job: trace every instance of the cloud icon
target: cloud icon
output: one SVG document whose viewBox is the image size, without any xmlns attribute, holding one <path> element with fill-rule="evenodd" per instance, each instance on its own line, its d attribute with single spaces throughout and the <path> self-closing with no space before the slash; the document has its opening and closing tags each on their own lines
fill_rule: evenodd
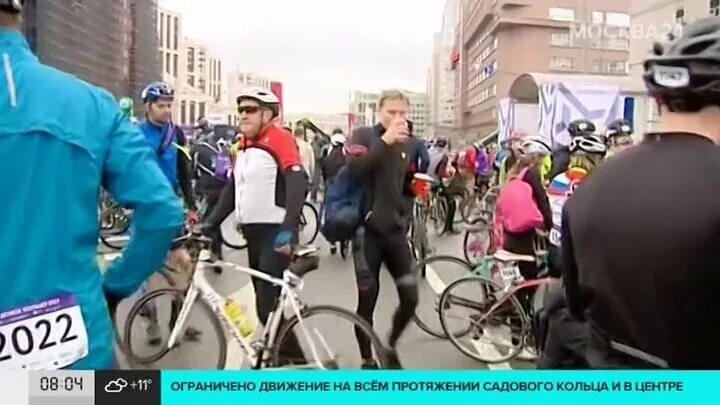
<svg viewBox="0 0 720 405">
<path fill-rule="evenodd" d="M 104 388 L 107 393 L 118 393 L 122 391 L 126 386 L 127 388 L 128 383 L 127 381 L 121 378 L 116 379 L 118 380 L 110 381 Z"/>
</svg>

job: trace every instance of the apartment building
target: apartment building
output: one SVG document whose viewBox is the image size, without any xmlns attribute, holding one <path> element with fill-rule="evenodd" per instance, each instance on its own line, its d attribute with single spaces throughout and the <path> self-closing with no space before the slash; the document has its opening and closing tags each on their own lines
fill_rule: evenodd
<svg viewBox="0 0 720 405">
<path fill-rule="evenodd" d="M 455 50 L 459 56 L 459 62 L 455 66 L 458 72 L 457 88 L 458 100 L 457 117 L 458 129 L 465 138 L 472 138 L 488 134 L 497 129 L 498 101 L 507 97 L 512 84 L 519 75 L 529 72 L 569 74 L 627 75 L 630 27 L 629 0 L 464 0 L 461 5 L 459 22 L 456 28 Z"/>
<path fill-rule="evenodd" d="M 413 121 L 415 135 L 423 138 L 433 136 L 430 114 L 430 100 L 427 94 L 423 93 L 401 90 L 409 99 L 410 108 L 408 110 L 407 119 Z M 355 91 L 352 96 L 352 100 L 350 104 L 350 113 L 353 117 L 353 126 L 375 125 L 378 119 L 378 102 L 380 97 L 380 93 Z"/>
<path fill-rule="evenodd" d="M 66 1 L 29 0 L 25 2 L 24 19 L 24 32 L 31 48 L 42 62 L 75 75 L 91 83 L 107 89 L 117 97 L 126 95 L 129 79 L 129 52 L 128 35 L 130 12 L 128 2 L 107 2 L 71 0 Z"/>
<path fill-rule="evenodd" d="M 162 73 L 160 58 L 158 54 L 159 38 L 157 34 L 158 18 L 156 0 L 129 0 L 129 14 L 130 34 L 128 38 L 129 44 L 129 78 L 127 94 L 137 100 L 136 107 L 138 115 L 142 108 L 139 98 L 142 89 L 149 83 L 158 79 Z"/>
<path fill-rule="evenodd" d="M 447 0 L 443 14 L 443 23 L 441 31 L 435 34 L 434 39 L 432 61 L 428 81 L 428 95 L 430 99 L 430 131 L 435 135 L 451 136 L 455 133 L 456 109 L 456 71 L 452 67 L 451 59 L 455 38 L 455 28 L 458 23 L 460 0 Z"/>
</svg>

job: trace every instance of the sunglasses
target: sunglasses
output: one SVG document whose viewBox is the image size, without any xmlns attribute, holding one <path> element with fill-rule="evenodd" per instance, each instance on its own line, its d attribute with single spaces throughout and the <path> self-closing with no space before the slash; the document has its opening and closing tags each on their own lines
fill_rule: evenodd
<svg viewBox="0 0 720 405">
<path fill-rule="evenodd" d="M 239 106 L 238 109 L 238 114 L 240 114 L 247 113 L 248 115 L 258 113 L 261 109 L 261 107 L 257 106 Z"/>
</svg>

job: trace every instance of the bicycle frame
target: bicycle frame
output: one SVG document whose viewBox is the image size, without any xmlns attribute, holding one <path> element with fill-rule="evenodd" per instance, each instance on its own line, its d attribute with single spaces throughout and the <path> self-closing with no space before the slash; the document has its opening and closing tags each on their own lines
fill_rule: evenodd
<svg viewBox="0 0 720 405">
<path fill-rule="evenodd" d="M 261 349 L 255 349 L 249 340 L 241 335 L 223 309 L 226 298 L 216 292 L 206 279 L 204 274 L 210 254 L 208 250 L 202 250 L 190 285 L 188 289 L 177 321 L 171 332 L 167 345 L 169 350 L 173 347 L 184 329 L 190 311 L 198 297 L 208 303 L 216 317 L 220 319 L 225 329 L 229 330 L 234 339 L 240 344 L 245 356 L 250 362 L 253 368 L 259 368 L 265 358 L 264 354 L 267 348 L 273 347 L 283 316 L 283 309 L 289 304 L 294 313 L 298 317 L 300 326 L 308 342 L 315 362 L 319 368 L 324 369 L 319 358 L 318 352 L 303 322 L 301 311 L 302 304 L 296 292 L 302 285 L 302 280 L 287 269 L 282 280 L 252 269 L 231 263 L 225 262 L 217 262 L 212 264 L 220 265 L 265 281 L 281 288 L 281 292 L 276 307 L 269 315 L 260 340 L 264 343 Z M 296 287 L 290 283 L 298 283 Z"/>
</svg>

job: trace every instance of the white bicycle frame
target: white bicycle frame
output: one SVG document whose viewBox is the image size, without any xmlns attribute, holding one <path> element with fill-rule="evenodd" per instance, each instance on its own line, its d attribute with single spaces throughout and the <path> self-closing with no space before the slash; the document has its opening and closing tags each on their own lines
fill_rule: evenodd
<svg viewBox="0 0 720 405">
<path fill-rule="evenodd" d="M 226 299 L 215 291 L 205 277 L 204 272 L 208 266 L 207 261 L 210 257 L 210 251 L 204 250 L 200 252 L 196 270 L 193 276 L 192 282 L 186 294 L 182 308 L 167 344 L 168 349 L 172 349 L 183 331 L 191 309 L 198 297 L 208 303 L 217 318 L 221 320 L 224 329 L 228 330 L 241 347 L 252 368 L 256 366 L 260 352 L 253 347 L 250 341 L 239 332 L 223 309 Z M 278 304 L 269 315 L 260 340 L 264 343 L 264 348 L 272 348 L 283 316 L 283 309 L 289 305 L 299 320 L 300 327 L 309 343 L 311 353 L 318 368 L 324 369 L 313 340 L 303 322 L 301 311 L 301 304 L 296 289 L 302 289 L 302 280 L 290 271 L 285 270 L 282 280 L 270 276 L 264 273 L 242 266 L 226 262 L 214 262 L 213 265 L 220 265 L 265 281 L 281 288 Z M 326 352 L 331 353 L 324 341 Z M 267 355 L 267 349 L 263 353 Z M 291 285 L 291 282 L 298 286 Z"/>
</svg>

